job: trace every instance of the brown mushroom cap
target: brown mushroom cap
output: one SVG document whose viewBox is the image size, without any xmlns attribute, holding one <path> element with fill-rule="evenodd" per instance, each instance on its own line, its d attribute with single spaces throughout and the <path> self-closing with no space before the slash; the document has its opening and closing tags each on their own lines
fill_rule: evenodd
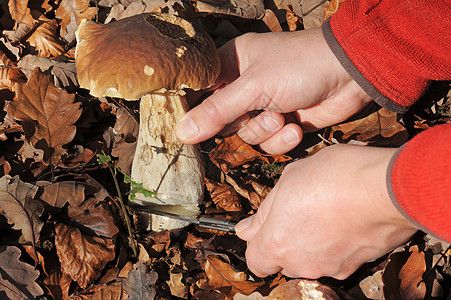
<svg viewBox="0 0 451 300">
<path fill-rule="evenodd" d="M 179 17 L 170 14 L 146 13 L 126 18 L 107 24 L 99 24 L 92 21 L 87 21 L 81 24 L 77 30 L 76 65 L 78 80 L 81 88 L 89 89 L 92 95 L 99 97 L 109 96 L 123 98 L 129 100 L 135 100 L 146 94 L 157 91 L 175 91 L 185 88 L 190 88 L 196 90 L 206 88 L 214 84 L 220 70 L 220 62 L 216 47 L 210 36 L 199 27 Z"/>
</svg>

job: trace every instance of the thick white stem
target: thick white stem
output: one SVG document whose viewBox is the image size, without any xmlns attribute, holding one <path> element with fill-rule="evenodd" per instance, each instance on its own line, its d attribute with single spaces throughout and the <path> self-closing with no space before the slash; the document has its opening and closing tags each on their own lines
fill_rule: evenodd
<svg viewBox="0 0 451 300">
<path fill-rule="evenodd" d="M 134 201 L 138 205 L 145 205 L 149 203 L 168 205 L 181 205 L 185 208 L 192 210 L 194 215 L 198 210 L 198 205 L 203 198 L 203 191 L 204 169 L 198 145 L 185 145 L 178 141 L 175 134 L 176 123 L 181 119 L 188 109 L 184 96 L 169 94 L 150 94 L 143 96 L 140 100 L 140 125 L 138 141 L 132 168 L 131 176 L 134 181 L 142 183 L 145 188 L 157 192 L 157 198 L 146 198 L 140 193 Z M 156 231 L 178 229 L 184 227 L 188 223 L 164 217 L 152 215 L 152 230 Z"/>
</svg>

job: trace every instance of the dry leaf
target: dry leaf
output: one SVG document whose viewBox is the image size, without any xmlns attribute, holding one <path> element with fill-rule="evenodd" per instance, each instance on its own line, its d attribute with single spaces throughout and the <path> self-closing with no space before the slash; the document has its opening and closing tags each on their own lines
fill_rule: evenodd
<svg viewBox="0 0 451 300">
<path fill-rule="evenodd" d="M 383 298 L 383 289 L 382 274 L 382 270 L 376 272 L 371 276 L 366 277 L 366 278 L 359 283 L 359 286 L 362 291 L 367 298 L 370 299 L 378 300 Z"/>
<path fill-rule="evenodd" d="M 41 199 L 53 207 L 62 208 L 66 203 L 70 203 L 71 206 L 79 207 L 85 199 L 85 189 L 83 185 L 76 181 L 65 181 L 52 183 L 45 181 L 38 181 L 37 185 L 42 187 L 43 192 L 40 196 L 40 200 Z"/>
<path fill-rule="evenodd" d="M 217 257 L 211 255 L 206 258 L 205 268 L 204 268 L 210 284 L 212 286 L 216 289 L 225 288 L 225 287 L 230 289 L 230 293 L 228 293 L 228 296 L 232 296 L 238 292 L 242 294 L 248 295 L 255 291 L 260 286 L 264 285 L 264 282 L 258 282 L 248 281 L 248 276 L 244 272 L 240 272 L 234 271 L 229 263 L 223 261 Z"/>
<path fill-rule="evenodd" d="M 12 18 L 12 19 L 16 21 L 16 24 L 14 29 L 17 29 L 18 24 L 24 24 L 28 26 L 29 28 L 33 27 L 34 24 L 34 20 L 32 16 L 28 7 L 28 0 L 9 0 L 8 4 L 10 13 Z"/>
<path fill-rule="evenodd" d="M 14 225 L 13 229 L 21 230 L 23 238 L 28 242 L 32 242 L 34 244 L 38 240 L 43 223 L 39 218 L 42 214 L 44 210 L 42 203 L 34 199 L 35 196 L 38 190 L 38 187 L 24 182 L 20 180 L 18 174 L 14 177 L 5 174 L 0 180 L 0 213 L 4 215 L 8 220 L 9 223 Z"/>
<path fill-rule="evenodd" d="M 425 252 L 419 251 L 418 246 L 413 246 L 408 250 L 412 253 L 409 258 L 401 269 L 399 273 L 400 285 L 400 290 L 402 299 L 416 300 L 414 299 L 425 299 L 426 293 L 426 285 L 423 280 L 423 276 L 426 271 L 426 267 Z"/>
<path fill-rule="evenodd" d="M 12 246 L 0 246 L 0 291 L 4 292 L 10 299 L 34 299 L 44 293 L 41 287 L 35 282 L 39 276 L 39 271 L 32 266 L 19 260 L 21 253 L 19 248 Z"/>
<path fill-rule="evenodd" d="M 266 9 L 263 17 L 262 20 L 272 33 L 273 32 L 282 32 L 283 30 L 276 16 L 272 10 L 268 9 Z"/>
<path fill-rule="evenodd" d="M 38 26 L 27 40 L 30 44 L 36 51 L 40 57 L 51 57 L 57 56 L 63 53 L 64 49 L 59 40 L 58 25 L 55 19 L 48 19 L 43 16 L 39 17 L 40 25 Z"/>
<path fill-rule="evenodd" d="M 337 12 L 339 8 L 344 1 L 345 0 L 331 0 L 324 8 L 324 15 L 323 22 Z"/>
<path fill-rule="evenodd" d="M 66 41 L 70 42 L 75 39 L 75 31 L 73 26 L 70 31 L 68 30 L 68 26 L 72 21 L 78 26 L 83 19 L 91 20 L 97 13 L 98 8 L 94 7 L 89 7 L 90 0 L 62 0 L 60 3 L 58 8 L 55 13 L 56 18 L 60 19 L 61 32 L 60 34 Z"/>
<path fill-rule="evenodd" d="M 44 73 L 51 73 L 54 77 L 54 85 L 58 87 L 72 88 L 78 87 L 77 75 L 75 66 L 75 62 L 61 62 L 46 58 L 33 55 L 27 55 L 18 62 L 18 66 L 25 74 L 29 78 L 33 70 L 37 67 Z"/>
<path fill-rule="evenodd" d="M 197 11 L 210 13 L 230 15 L 240 17 L 246 19 L 261 19 L 265 13 L 264 0 L 196 0 L 195 5 Z"/>
<path fill-rule="evenodd" d="M 55 245 L 63 273 L 67 274 L 84 289 L 100 276 L 101 272 L 107 263 L 115 257 L 114 245 L 111 239 L 92 236 L 86 236 L 81 233 L 79 229 L 62 224 L 58 224 L 55 228 Z"/>
<path fill-rule="evenodd" d="M 290 160 L 290 157 L 283 155 L 265 155 L 259 152 L 244 142 L 242 140 L 237 134 L 221 139 L 216 139 L 217 146 L 212 150 L 210 152 L 209 156 L 211 161 L 226 174 L 231 169 L 243 165 L 243 164 L 254 160 L 259 159 L 269 164 L 275 162 L 284 162 Z"/>
<path fill-rule="evenodd" d="M 158 278 L 158 274 L 155 272 L 150 270 L 142 261 L 138 261 L 134 266 L 134 269 L 128 273 L 128 278 L 122 281 L 123 283 L 123 288 L 127 293 L 130 298 L 128 299 L 145 299 L 151 300 L 155 298 L 156 292 L 154 285 Z"/>
<path fill-rule="evenodd" d="M 235 212 L 243 210 L 240 198 L 236 191 L 230 185 L 222 183 L 216 182 L 207 178 L 205 180 L 206 186 L 209 192 L 213 202 L 215 203 L 218 209 L 221 208 L 227 211 L 233 211 Z"/>
<path fill-rule="evenodd" d="M 12 91 L 14 91 L 14 84 L 15 83 L 11 82 L 10 75 L 13 65 L 13 61 L 8 58 L 4 52 L 0 50 L 0 90 L 3 89 L 8 89 Z"/>
<path fill-rule="evenodd" d="M 111 154 L 118 158 L 117 166 L 124 172 L 130 176 L 131 167 L 133 160 L 136 147 L 138 133 L 139 131 L 139 126 L 138 122 L 134 116 L 130 111 L 122 107 L 118 109 L 116 116 L 116 122 L 113 129 L 113 135 L 114 133 L 113 141 L 112 150 Z"/>
<path fill-rule="evenodd" d="M 363 118 L 340 124 L 331 127 L 331 138 L 338 130 L 344 134 L 339 138 L 345 141 L 350 139 L 354 139 L 358 141 L 376 141 L 379 146 L 384 145 L 400 146 L 408 140 L 408 134 L 405 128 L 397 120 L 397 114 L 389 111 L 384 108 L 382 108 Z"/>
<path fill-rule="evenodd" d="M 43 280 L 45 286 L 53 297 L 55 299 L 65 299 L 68 297 L 69 291 L 70 286 L 72 282 L 72 278 L 67 274 L 62 273 L 59 269 L 57 271 L 51 274 Z"/>
<path fill-rule="evenodd" d="M 71 297 L 68 299 L 77 300 L 119 300 L 134 299 L 127 296 L 125 292 L 123 291 L 121 282 L 114 282 L 110 284 L 101 284 L 93 286 L 88 289 L 84 290 L 80 295 Z"/>
<path fill-rule="evenodd" d="M 302 299 L 309 300 L 307 299 L 323 300 L 338 300 L 340 299 L 336 293 L 329 287 L 316 281 L 304 279 L 298 279 L 294 280 L 291 280 L 278 286 L 268 295 L 267 300 L 286 299 Z"/>
<path fill-rule="evenodd" d="M 247 178 L 238 177 L 234 178 L 226 174 L 226 180 L 240 195 L 249 200 L 250 203 L 254 209 L 258 209 L 262 201 L 266 198 L 267 194 L 271 191 L 272 188 L 265 185 L 261 183 L 257 180 L 251 177 Z"/>
<path fill-rule="evenodd" d="M 183 273 L 172 273 L 171 271 L 170 276 L 170 280 L 166 281 L 171 291 L 171 295 L 177 297 L 185 299 L 187 299 L 189 290 L 188 286 L 182 282 L 183 277 Z"/>
<path fill-rule="evenodd" d="M 292 7 L 290 4 L 287 8 L 286 18 L 288 26 L 290 31 L 295 31 L 303 29 L 302 19 L 294 12 Z"/>
<path fill-rule="evenodd" d="M 51 77 L 42 73 L 37 67 L 33 72 L 26 84 L 17 84 L 17 99 L 8 105 L 7 112 L 15 119 L 21 121 L 27 140 L 31 141 L 36 148 L 43 149 L 45 153 L 45 160 L 50 161 L 52 157 L 59 156 L 66 152 L 62 146 L 72 141 L 76 132 L 76 128 L 73 124 L 77 121 L 81 114 L 80 103 L 74 103 L 75 95 L 69 94 L 64 90 L 60 88 L 56 88 L 51 82 Z"/>
</svg>

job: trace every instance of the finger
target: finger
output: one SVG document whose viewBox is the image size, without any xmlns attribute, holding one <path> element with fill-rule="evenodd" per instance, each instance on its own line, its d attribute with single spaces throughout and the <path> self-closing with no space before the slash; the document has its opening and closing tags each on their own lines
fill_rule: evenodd
<svg viewBox="0 0 451 300">
<path fill-rule="evenodd" d="M 187 113 L 178 123 L 176 127 L 176 134 L 180 141 L 186 144 L 194 144 L 205 140 L 213 136 L 222 130 L 227 125 L 246 113 L 253 110 L 265 108 L 269 104 L 268 97 L 262 91 L 261 87 L 255 83 L 255 77 L 250 78 L 244 74 L 229 85 L 220 90 L 209 97 L 202 103 Z"/>
<path fill-rule="evenodd" d="M 280 130 L 267 140 L 260 144 L 261 149 L 268 153 L 272 154 L 276 154 L 278 155 L 286 153 L 294 148 L 301 142 L 303 135 L 302 129 L 296 124 L 291 123 L 286 125 Z"/>
<path fill-rule="evenodd" d="M 269 111 L 264 111 L 252 119 L 242 128 L 237 132 L 241 139 L 247 143 L 254 145 L 259 144 L 267 140 L 283 127 L 285 121 L 282 114 Z"/>
</svg>

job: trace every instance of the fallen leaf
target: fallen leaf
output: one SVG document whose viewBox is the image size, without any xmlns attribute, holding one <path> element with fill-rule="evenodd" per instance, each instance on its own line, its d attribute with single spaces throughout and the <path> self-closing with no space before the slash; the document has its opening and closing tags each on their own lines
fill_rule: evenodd
<svg viewBox="0 0 451 300">
<path fill-rule="evenodd" d="M 13 177 L 6 175 L 0 178 L 0 213 L 5 216 L 10 224 L 14 224 L 13 229 L 21 230 L 23 238 L 28 242 L 32 242 L 33 244 L 38 240 L 43 223 L 39 218 L 42 214 L 44 210 L 42 203 L 34 199 L 35 196 L 38 190 L 37 186 L 21 181 L 18 176 Z"/>
<path fill-rule="evenodd" d="M 61 270 L 58 270 L 51 274 L 43 280 L 44 286 L 47 288 L 54 299 L 65 299 L 68 297 L 69 293 L 69 289 L 72 282 L 72 278 L 67 274 L 61 272 Z"/>
<path fill-rule="evenodd" d="M 15 29 L 17 28 L 18 24 L 24 24 L 31 28 L 34 24 L 34 20 L 32 16 L 28 7 L 28 0 L 9 0 L 8 4 L 9 8 L 9 11 L 11 15 L 12 19 L 16 21 Z"/>
<path fill-rule="evenodd" d="M 138 261 L 134 266 L 134 269 L 128 273 L 128 278 L 122 281 L 123 285 L 123 288 L 127 293 L 131 300 L 132 299 L 153 300 L 156 294 L 155 285 L 159 275 L 155 272 L 150 270 L 142 261 Z"/>
<path fill-rule="evenodd" d="M 273 289 L 266 299 L 268 300 L 285 299 L 300 299 L 331 300 L 338 300 L 340 299 L 336 293 L 329 287 L 317 281 L 304 279 L 295 279 L 282 284 Z"/>
<path fill-rule="evenodd" d="M 38 181 L 37 185 L 41 187 L 43 192 L 40 196 L 40 198 L 51 206 L 58 208 L 62 208 L 66 203 L 70 203 L 71 206 L 79 207 L 85 199 L 85 189 L 83 185 L 76 181 L 64 181 L 51 183 L 46 181 Z"/>
<path fill-rule="evenodd" d="M 127 296 L 125 292 L 123 291 L 121 282 L 114 282 L 109 284 L 101 284 L 93 286 L 88 289 L 84 290 L 83 293 L 79 294 L 77 298 L 72 297 L 69 299 L 76 300 L 119 300 L 134 299 Z"/>
<path fill-rule="evenodd" d="M 264 285 L 264 282 L 259 282 L 249 281 L 247 275 L 243 272 L 239 272 L 232 269 L 230 263 L 223 261 L 217 257 L 210 254 L 206 259 L 206 261 L 204 269 L 209 281 L 207 282 L 216 289 L 225 288 L 230 288 L 230 293 L 226 296 L 232 296 L 238 292 L 242 294 L 248 295 L 255 291 L 260 286 Z"/>
<path fill-rule="evenodd" d="M 324 8 L 324 15 L 323 22 L 337 12 L 339 8 L 344 1 L 345 0 L 331 0 Z"/>
<path fill-rule="evenodd" d="M 217 146 L 209 153 L 210 160 L 224 172 L 227 173 L 231 169 L 235 168 L 253 160 L 259 159 L 269 164 L 275 161 L 280 162 L 284 162 L 290 160 L 290 157 L 283 155 L 265 155 L 256 150 L 251 146 L 243 141 L 237 134 L 221 139 L 216 139 Z"/>
<path fill-rule="evenodd" d="M 418 246 L 413 246 L 408 250 L 412 253 L 409 258 L 401 269 L 399 273 L 400 284 L 400 288 L 402 299 L 425 299 L 426 295 L 426 285 L 423 280 L 423 276 L 426 271 L 427 267 L 426 268 L 425 252 L 419 251 Z"/>
<path fill-rule="evenodd" d="M 359 286 L 362 291 L 367 298 L 376 300 L 383 299 L 383 289 L 382 274 L 382 270 L 380 270 L 376 272 L 371 276 L 369 276 L 362 280 L 359 284 Z"/>
<path fill-rule="evenodd" d="M 55 245 L 63 273 L 67 274 L 83 288 L 93 283 L 93 281 L 99 277 L 106 264 L 112 260 L 115 256 L 114 245 L 111 239 L 107 238 L 102 238 L 94 236 L 86 236 L 81 233 L 79 229 L 59 223 L 55 228 Z"/>
<path fill-rule="evenodd" d="M 295 31 L 303 29 L 303 25 L 302 20 L 293 10 L 293 8 L 290 4 L 287 8 L 286 18 L 288 26 L 290 31 Z"/>
<path fill-rule="evenodd" d="M 67 27 L 73 21 L 76 25 L 80 25 L 81 20 L 85 19 L 90 20 L 97 14 L 98 9 L 95 7 L 89 7 L 90 1 L 88 0 L 62 0 L 60 3 L 58 8 L 55 12 L 56 18 L 60 19 L 61 32 L 60 34 L 66 41 L 70 42 L 75 39 L 75 31 L 73 27 L 70 32 Z"/>
<path fill-rule="evenodd" d="M 202 12 L 228 15 L 240 17 L 246 19 L 259 19 L 263 17 L 265 13 L 264 0 L 195 0 L 195 7 L 198 12 Z"/>
<path fill-rule="evenodd" d="M 21 121 L 27 140 L 31 141 L 36 148 L 44 149 L 45 155 L 45 160 L 50 162 L 52 157 L 59 156 L 66 152 L 62 146 L 72 141 L 76 132 L 76 128 L 73 124 L 77 121 L 81 114 L 80 103 L 74 103 L 75 95 L 69 94 L 64 90 L 60 88 L 56 88 L 51 82 L 51 77 L 42 73 L 37 67 L 33 72 L 26 84 L 18 83 L 16 93 L 17 99 L 7 106 L 7 112 L 15 119 Z"/>
<path fill-rule="evenodd" d="M 129 175 L 130 175 L 132 163 L 134 157 L 139 129 L 139 124 L 134 115 L 130 111 L 122 107 L 117 110 L 116 116 L 116 122 L 113 129 L 114 138 L 113 139 L 112 151 L 111 153 L 113 157 L 118 157 L 117 166 L 124 172 Z"/>
<path fill-rule="evenodd" d="M 206 178 L 205 181 L 207 189 L 209 192 L 213 202 L 215 203 L 218 209 L 221 208 L 227 211 L 233 211 L 235 212 L 243 210 L 240 198 L 236 191 L 228 184 L 220 183 Z"/>
<path fill-rule="evenodd" d="M 78 84 L 76 70 L 74 62 L 63 62 L 57 61 L 47 58 L 37 56 L 33 55 L 26 55 L 18 62 L 18 66 L 29 79 L 33 70 L 37 67 L 46 74 L 52 74 L 54 77 L 54 84 L 56 87 L 69 88 L 73 88 L 78 87 Z"/>
<path fill-rule="evenodd" d="M 187 235 L 186 242 L 185 240 L 184 246 L 189 249 L 191 249 L 200 248 L 204 240 L 205 239 L 196 236 L 188 232 Z"/>
<path fill-rule="evenodd" d="M 183 273 L 172 273 L 172 272 L 168 275 L 170 275 L 170 279 L 166 282 L 170 289 L 172 297 L 173 296 L 185 299 L 187 299 L 189 290 L 188 286 L 182 282 L 183 277 Z"/>
<path fill-rule="evenodd" d="M 339 139 L 345 141 L 352 139 L 359 141 L 370 141 L 377 142 L 378 146 L 385 145 L 400 146 L 408 140 L 409 136 L 405 128 L 397 120 L 397 114 L 384 108 L 378 110 L 365 117 L 355 120 L 332 126 L 331 129 L 331 137 L 337 135 L 339 131 L 343 134 Z"/>
<path fill-rule="evenodd" d="M 14 83 L 11 81 L 10 76 L 11 71 L 13 67 L 13 61 L 7 57 L 5 53 L 4 52 L 0 50 L 0 90 L 3 89 L 8 89 L 12 91 L 14 91 Z"/>
<path fill-rule="evenodd" d="M 271 191 L 272 188 L 261 183 L 257 180 L 251 177 L 246 178 L 238 177 L 233 177 L 226 174 L 226 180 L 240 195 L 249 200 L 250 203 L 254 209 L 258 209 L 262 201 L 266 198 L 267 194 Z"/>
<path fill-rule="evenodd" d="M 33 32 L 27 40 L 33 48 L 34 47 L 39 57 L 54 57 L 59 55 L 63 53 L 64 49 L 59 40 L 58 25 L 55 19 L 48 19 L 43 16 L 39 17 L 39 25 Z"/>
<path fill-rule="evenodd" d="M 257 292 L 253 292 L 252 294 L 248 295 L 244 295 L 240 293 L 235 294 L 233 298 L 233 300 L 265 300 L 268 298 L 264 296 L 261 293 Z"/>
<path fill-rule="evenodd" d="M 1 260 L 0 269 L 0 290 L 10 299 L 34 299 L 43 294 L 44 292 L 40 286 L 36 282 L 39 276 L 39 271 L 32 266 L 19 260 L 21 253 L 19 248 L 12 246 L 0 246 L 0 262 Z"/>
<path fill-rule="evenodd" d="M 263 17 L 262 20 L 271 32 L 282 32 L 283 30 L 276 16 L 272 10 L 268 9 L 266 9 Z"/>
</svg>

